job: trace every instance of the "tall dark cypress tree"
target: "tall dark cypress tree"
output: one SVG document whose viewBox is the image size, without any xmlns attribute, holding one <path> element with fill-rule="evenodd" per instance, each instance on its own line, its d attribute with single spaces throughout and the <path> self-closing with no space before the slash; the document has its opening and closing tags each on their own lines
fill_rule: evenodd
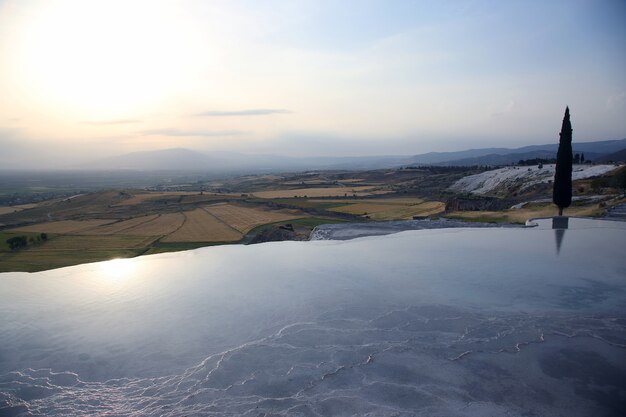
<svg viewBox="0 0 626 417">
<path fill-rule="evenodd" d="M 572 150 L 572 129 L 570 119 L 569 108 L 566 107 L 565 113 L 560 134 L 559 148 L 558 148 L 553 191 L 553 202 L 559 207 L 559 216 L 562 216 L 563 209 L 571 205 L 572 191 L 572 163 L 573 159 Z"/>
</svg>

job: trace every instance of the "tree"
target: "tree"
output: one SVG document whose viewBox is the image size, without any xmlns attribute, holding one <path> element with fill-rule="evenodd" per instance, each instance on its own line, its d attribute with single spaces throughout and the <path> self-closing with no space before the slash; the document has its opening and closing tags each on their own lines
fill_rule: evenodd
<svg viewBox="0 0 626 417">
<path fill-rule="evenodd" d="M 559 216 L 563 215 L 563 209 L 571 205 L 572 191 L 572 163 L 573 159 L 572 150 L 572 129 L 570 119 L 569 109 L 567 106 L 565 112 L 562 124 L 558 149 L 553 190 L 553 201 L 559 210 Z"/>
<path fill-rule="evenodd" d="M 15 236 L 6 240 L 6 242 L 9 246 L 11 250 L 16 250 L 27 246 L 27 237 L 25 236 Z"/>
<path fill-rule="evenodd" d="M 585 160 L 584 153 L 581 153 L 580 162 L 582 164 L 586 163 L 585 162 Z"/>
</svg>

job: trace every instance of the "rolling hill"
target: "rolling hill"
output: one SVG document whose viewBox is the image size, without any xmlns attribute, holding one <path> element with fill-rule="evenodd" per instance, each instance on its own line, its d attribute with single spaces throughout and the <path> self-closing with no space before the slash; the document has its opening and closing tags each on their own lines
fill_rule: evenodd
<svg viewBox="0 0 626 417">
<path fill-rule="evenodd" d="M 516 163 L 520 160 L 537 158 L 550 159 L 555 157 L 558 143 L 542 145 L 535 145 L 518 148 L 491 148 L 475 149 L 453 152 L 433 152 L 410 156 L 395 155 L 387 156 L 335 157 L 311 157 L 299 158 L 264 154 L 260 155 L 231 152 L 221 152 L 205 153 L 189 149 L 177 148 L 153 151 L 136 152 L 97 160 L 80 167 L 84 169 L 101 170 L 125 169 L 143 171 L 196 171 L 230 173 L 252 173 L 276 171 L 317 170 L 363 170 L 422 165 L 472 166 L 479 165 L 508 165 Z M 582 142 L 573 144 L 574 153 L 583 153 L 588 161 L 605 161 L 604 157 L 623 150 L 626 146 L 626 139 L 594 142 Z"/>
</svg>

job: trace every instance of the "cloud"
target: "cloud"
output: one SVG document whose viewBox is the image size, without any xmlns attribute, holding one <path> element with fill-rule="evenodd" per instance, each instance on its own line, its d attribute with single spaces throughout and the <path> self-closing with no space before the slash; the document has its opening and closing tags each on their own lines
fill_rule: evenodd
<svg viewBox="0 0 626 417">
<path fill-rule="evenodd" d="M 91 121 L 86 121 L 80 122 L 84 124 L 95 125 L 113 125 L 128 124 L 139 123 L 142 121 L 138 119 L 117 119 L 115 120 Z"/>
<path fill-rule="evenodd" d="M 245 109 L 247 110 L 229 111 L 209 111 L 196 114 L 193 116 L 204 117 L 211 117 L 234 116 L 256 116 L 276 114 L 287 114 L 292 112 L 285 109 Z"/>
<path fill-rule="evenodd" d="M 244 133 L 243 131 L 235 130 L 218 130 L 214 131 L 198 130 L 184 130 L 173 128 L 164 128 L 162 129 L 157 129 L 145 130 L 137 132 L 138 134 L 143 135 L 156 135 L 177 137 L 192 136 L 230 136 L 239 135 Z"/>
<path fill-rule="evenodd" d="M 614 95 L 608 97 L 606 105 L 608 110 L 614 111 L 617 110 L 621 110 L 624 106 L 626 102 L 626 92 L 622 92 L 622 93 Z"/>
<path fill-rule="evenodd" d="M 507 115 L 518 109 L 520 107 L 513 99 L 509 99 L 509 100 L 506 105 L 501 108 L 497 111 L 493 112 L 491 115 L 492 118 L 499 118 Z"/>
</svg>

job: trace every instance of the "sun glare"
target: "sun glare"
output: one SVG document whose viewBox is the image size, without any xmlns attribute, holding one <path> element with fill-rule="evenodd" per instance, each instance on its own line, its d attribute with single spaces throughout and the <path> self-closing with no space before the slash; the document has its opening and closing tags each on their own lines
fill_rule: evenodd
<svg viewBox="0 0 626 417">
<path fill-rule="evenodd" d="M 107 283 L 117 283 L 125 281 L 132 277 L 136 267 L 136 262 L 132 259 L 112 259 L 114 260 L 103 262 L 98 264 L 99 274 Z"/>
<path fill-rule="evenodd" d="M 37 11 L 24 17 L 19 28 L 18 65 L 22 82 L 34 97 L 50 106 L 94 118 L 107 118 L 135 112 L 163 99 L 177 87 L 192 59 L 193 44 L 190 26 L 185 20 L 183 12 L 175 8 L 175 4 L 155 1 L 93 1 L 68 0 L 43 3 Z"/>
</svg>

